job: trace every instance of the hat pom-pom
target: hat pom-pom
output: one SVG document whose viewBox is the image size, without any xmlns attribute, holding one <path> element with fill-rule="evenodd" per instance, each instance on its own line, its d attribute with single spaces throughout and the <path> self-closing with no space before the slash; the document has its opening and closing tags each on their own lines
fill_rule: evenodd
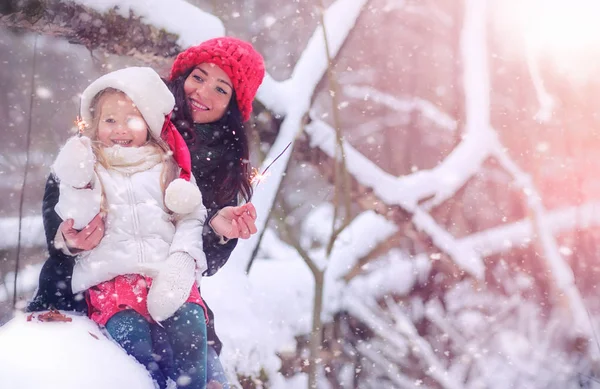
<svg viewBox="0 0 600 389">
<path fill-rule="evenodd" d="M 202 203 L 202 196 L 198 187 L 194 184 L 184 179 L 178 178 L 171 182 L 166 189 L 165 194 L 165 205 L 174 213 L 184 214 L 192 212 L 196 207 Z"/>
</svg>

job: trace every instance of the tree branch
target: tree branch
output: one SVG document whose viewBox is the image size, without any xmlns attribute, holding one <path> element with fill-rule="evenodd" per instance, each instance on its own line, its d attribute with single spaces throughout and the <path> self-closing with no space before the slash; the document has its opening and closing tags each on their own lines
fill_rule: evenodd
<svg viewBox="0 0 600 389">
<path fill-rule="evenodd" d="M 91 50 L 99 49 L 112 54 L 125 55 L 139 59 L 148 64 L 163 64 L 176 55 L 182 49 L 177 43 L 178 35 L 142 22 L 142 18 L 135 15 L 130 10 L 129 17 L 123 17 L 116 12 L 116 7 L 103 14 L 93 9 L 76 3 L 57 0 L 37 0 L 25 2 L 10 1 L 12 4 L 1 9 L 0 18 L 0 25 L 10 28 L 38 33 L 66 39 L 71 43 L 84 45 Z"/>
</svg>

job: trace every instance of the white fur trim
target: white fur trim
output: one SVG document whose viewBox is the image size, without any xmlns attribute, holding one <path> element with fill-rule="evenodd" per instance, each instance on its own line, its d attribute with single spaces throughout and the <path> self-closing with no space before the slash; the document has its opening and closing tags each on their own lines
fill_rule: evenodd
<svg viewBox="0 0 600 389">
<path fill-rule="evenodd" d="M 191 212 L 198 206 L 202 204 L 202 196 L 200 191 L 196 185 L 190 182 L 180 178 L 178 178 L 170 183 L 166 189 L 165 194 L 165 205 L 173 212 L 181 214 L 186 214 Z"/>
<path fill-rule="evenodd" d="M 175 101 L 173 96 L 158 74 L 152 69 L 148 67 L 130 67 L 112 72 L 100 77 L 87 87 L 82 94 L 80 112 L 83 120 L 90 124 L 92 121 L 92 116 L 90 110 L 90 106 L 93 99 L 98 93 L 107 88 L 115 88 L 125 93 L 134 103 L 142 115 L 149 126 L 149 128 L 155 138 L 159 138 L 165 119 L 165 115 L 169 114 L 173 109 Z"/>
</svg>

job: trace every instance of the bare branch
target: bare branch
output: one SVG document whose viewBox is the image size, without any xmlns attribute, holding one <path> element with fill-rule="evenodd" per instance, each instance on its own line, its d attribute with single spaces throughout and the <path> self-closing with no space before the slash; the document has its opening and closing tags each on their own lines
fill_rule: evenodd
<svg viewBox="0 0 600 389">
<path fill-rule="evenodd" d="M 332 102 L 333 119 L 337 143 L 335 163 L 334 208 L 334 216 L 332 222 L 332 234 L 327 249 L 327 257 L 331 252 L 335 240 L 341 231 L 349 224 L 351 207 L 350 198 L 350 181 L 346 167 L 346 152 L 345 154 L 341 128 L 341 122 L 339 114 L 339 86 L 334 75 L 333 66 L 333 59 L 331 55 L 325 20 L 324 12 L 320 12 L 322 29 L 327 61 L 327 74 Z M 343 196 L 345 212 L 343 225 L 336 231 L 336 223 L 338 219 L 338 195 L 341 190 Z M 337 158 L 338 152 L 340 157 Z M 323 8 L 322 0 L 321 7 Z"/>
</svg>

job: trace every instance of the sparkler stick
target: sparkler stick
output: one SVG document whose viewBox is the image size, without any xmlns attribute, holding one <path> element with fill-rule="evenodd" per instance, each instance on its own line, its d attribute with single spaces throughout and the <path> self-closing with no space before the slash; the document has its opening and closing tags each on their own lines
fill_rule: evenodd
<svg viewBox="0 0 600 389">
<path fill-rule="evenodd" d="M 254 168 L 252 169 L 252 173 L 251 184 L 257 183 L 256 184 L 254 188 L 256 189 L 262 180 L 267 179 L 265 178 L 269 175 L 266 174 L 269 168 L 284 154 L 287 149 L 291 146 L 292 142 L 290 142 L 278 156 L 264 169 L 262 173 L 259 173 L 258 169 Z"/>
</svg>

